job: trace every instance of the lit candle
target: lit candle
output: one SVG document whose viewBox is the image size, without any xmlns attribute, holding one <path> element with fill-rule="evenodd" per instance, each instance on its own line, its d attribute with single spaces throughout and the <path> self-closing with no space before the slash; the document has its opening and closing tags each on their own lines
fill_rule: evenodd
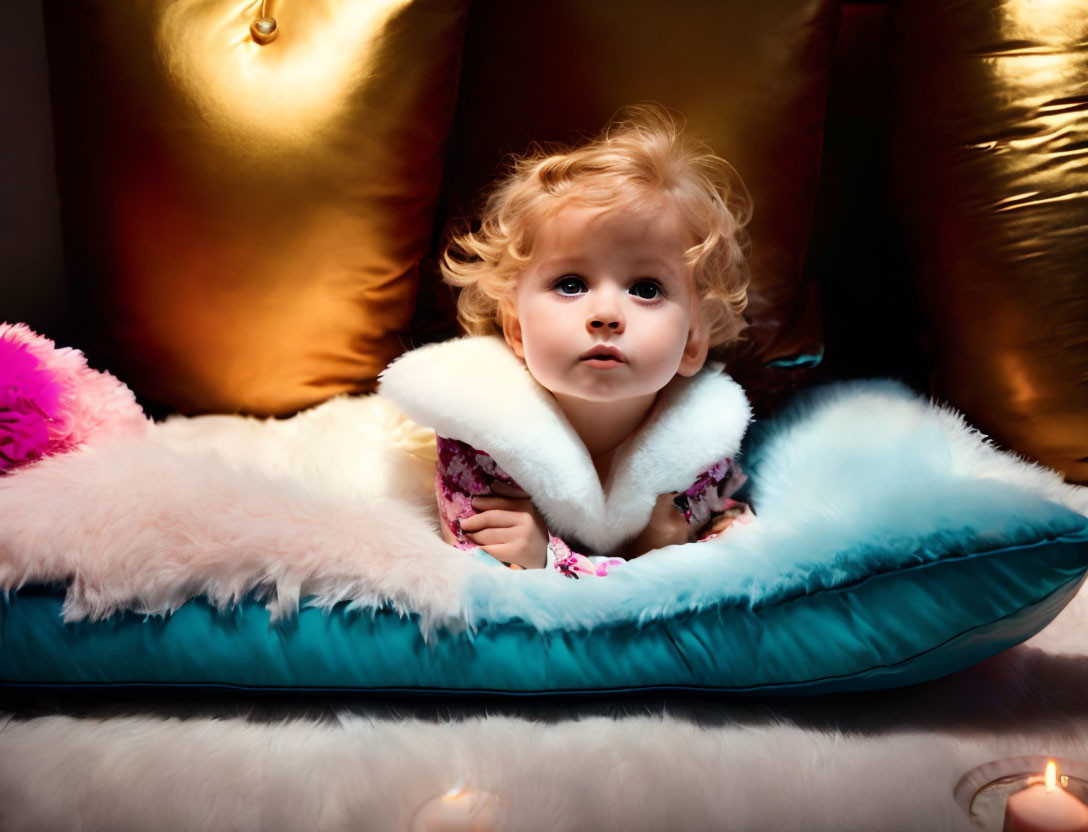
<svg viewBox="0 0 1088 832">
<path fill-rule="evenodd" d="M 416 811 L 410 827 L 411 832 L 491 832 L 495 826 L 498 809 L 498 797 L 493 793 L 464 788 L 460 781 L 444 794 L 431 798 Z"/>
<path fill-rule="evenodd" d="M 1088 806 L 1066 791 L 1057 781 L 1055 761 L 1051 760 L 1047 763 L 1045 776 L 1030 778 L 1028 787 L 1009 796 L 1006 803 L 1004 832 L 1088 832 Z"/>
</svg>

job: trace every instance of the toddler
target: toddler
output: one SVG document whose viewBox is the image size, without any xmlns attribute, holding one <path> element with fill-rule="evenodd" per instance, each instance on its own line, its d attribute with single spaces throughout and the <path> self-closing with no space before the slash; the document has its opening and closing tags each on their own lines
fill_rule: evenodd
<svg viewBox="0 0 1088 832">
<path fill-rule="evenodd" d="M 462 549 L 481 549 L 510 568 L 550 568 L 570 577 L 605 574 L 628 559 L 668 545 L 715 538 L 735 522 L 752 518 L 750 507 L 731 498 L 746 479 L 734 460 L 751 415 L 746 395 L 718 364 L 707 362 L 708 349 L 736 341 L 745 324 L 741 314 L 747 303 L 746 226 L 751 209 L 746 190 L 729 164 L 687 136 L 663 107 L 643 105 L 627 109 L 594 140 L 560 153 L 536 149 L 517 159 L 489 194 L 478 228 L 452 234 L 442 259 L 444 279 L 460 288 L 458 316 L 469 337 L 414 350 L 393 363 L 382 376 L 381 391 L 416 421 L 437 431 L 436 493 L 444 539 Z"/>
</svg>

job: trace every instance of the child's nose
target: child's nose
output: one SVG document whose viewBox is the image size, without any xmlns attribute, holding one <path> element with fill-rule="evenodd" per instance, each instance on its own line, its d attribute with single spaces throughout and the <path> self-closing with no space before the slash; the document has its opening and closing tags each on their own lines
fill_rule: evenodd
<svg viewBox="0 0 1088 832">
<path fill-rule="evenodd" d="M 620 290 L 609 282 L 601 286 L 588 298 L 590 315 L 587 320 L 587 329 L 591 332 L 608 329 L 615 333 L 622 333 L 624 328 L 624 320 L 621 310 L 622 306 L 619 295 Z"/>
<path fill-rule="evenodd" d="M 609 314 L 591 316 L 587 323 L 587 329 L 592 332 L 598 330 L 606 328 L 616 333 L 622 333 L 624 328 L 624 323 L 622 317 L 618 314 L 607 315 Z"/>
</svg>

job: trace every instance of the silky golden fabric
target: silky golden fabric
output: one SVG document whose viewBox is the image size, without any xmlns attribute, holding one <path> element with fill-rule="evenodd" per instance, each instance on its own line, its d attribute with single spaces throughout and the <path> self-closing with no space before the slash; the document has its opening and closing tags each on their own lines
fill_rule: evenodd
<svg viewBox="0 0 1088 832">
<path fill-rule="evenodd" d="M 905 229 L 934 363 L 934 393 L 962 409 L 973 423 L 1000 443 L 1064 472 L 1071 481 L 1088 483 L 1088 2 L 1084 0 L 973 0 L 951 4 L 941 0 L 916 0 L 898 5 L 894 17 L 898 46 L 892 58 L 899 79 L 893 129 L 892 167 L 905 217 Z"/>
<path fill-rule="evenodd" d="M 342 392 L 371 390 L 377 374 L 402 349 L 401 338 L 415 304 L 418 260 L 428 246 L 442 165 L 442 149 L 453 113 L 467 0 L 274 0 L 266 11 L 279 22 L 277 38 L 260 46 L 249 33 L 262 3 L 221 0 L 45 0 L 67 265 L 87 348 L 96 364 L 116 373 L 147 400 L 185 411 L 240 411 L 258 414 L 285 414 Z"/>
<path fill-rule="evenodd" d="M 652 99 L 682 113 L 691 132 L 735 165 L 752 193 L 756 210 L 751 229 L 753 254 L 747 341 L 733 352 L 728 369 L 758 398 L 761 389 L 798 382 L 796 370 L 777 371 L 764 365 L 822 353 L 820 314 L 815 287 L 802 282 L 802 268 L 818 176 L 821 133 L 838 13 L 833 0 L 724 0 L 674 3 L 661 0 L 546 0 L 530 3 L 475 0 L 466 37 L 461 93 L 449 155 L 440 217 L 472 216 L 472 197 L 495 176 L 504 153 L 524 151 L 533 140 L 569 142 L 598 131 L 621 106 Z M 424 274 L 424 287 L 434 287 L 433 274 Z"/>
</svg>

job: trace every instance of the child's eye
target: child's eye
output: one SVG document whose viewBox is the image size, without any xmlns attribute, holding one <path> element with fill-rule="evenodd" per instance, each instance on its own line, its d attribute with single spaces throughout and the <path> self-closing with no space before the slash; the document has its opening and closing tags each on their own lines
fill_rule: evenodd
<svg viewBox="0 0 1088 832">
<path fill-rule="evenodd" d="M 569 296 L 581 293 L 586 289 L 584 282 L 578 277 L 568 275 L 561 278 L 555 283 L 554 288 L 561 295 Z"/>
<path fill-rule="evenodd" d="M 649 300 L 657 298 L 662 292 L 661 287 L 656 281 L 650 280 L 640 280 L 629 288 L 629 293 L 643 299 Z"/>
</svg>

